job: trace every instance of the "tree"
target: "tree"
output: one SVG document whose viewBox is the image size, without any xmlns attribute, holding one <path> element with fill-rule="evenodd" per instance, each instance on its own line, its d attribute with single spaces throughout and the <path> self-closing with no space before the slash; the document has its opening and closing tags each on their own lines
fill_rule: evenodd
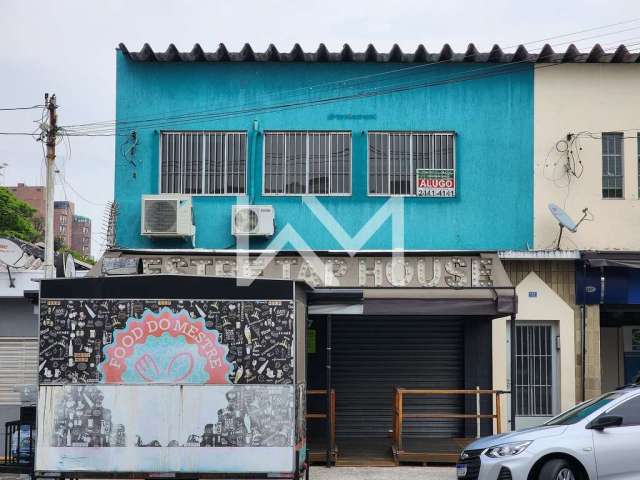
<svg viewBox="0 0 640 480">
<path fill-rule="evenodd" d="M 38 241 L 39 233 L 34 225 L 34 215 L 37 211 L 26 203 L 18 198 L 5 187 L 0 187 L 0 237 L 14 237 L 29 242 Z"/>
<path fill-rule="evenodd" d="M 63 244 L 60 248 L 55 248 L 55 251 L 59 253 L 67 253 L 73 256 L 77 260 L 93 265 L 97 262 L 91 257 L 83 254 L 82 253 L 72 249 Z"/>
</svg>

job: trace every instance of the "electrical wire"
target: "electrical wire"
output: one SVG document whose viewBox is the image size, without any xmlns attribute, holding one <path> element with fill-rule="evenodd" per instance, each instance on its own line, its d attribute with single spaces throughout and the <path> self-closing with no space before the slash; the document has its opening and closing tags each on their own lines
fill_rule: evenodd
<svg viewBox="0 0 640 480">
<path fill-rule="evenodd" d="M 75 193 L 75 195 L 86 203 L 90 204 L 91 205 L 105 208 L 106 203 L 97 203 L 90 200 L 89 200 L 77 191 L 69 181 L 62 175 L 58 172 L 59 177 L 63 184 L 69 187 L 70 190 Z"/>
<path fill-rule="evenodd" d="M 189 118 L 184 118 L 172 120 L 167 120 L 161 123 L 154 120 L 150 120 L 135 126 L 134 129 L 139 130 L 164 128 L 175 125 L 187 125 L 200 122 L 204 120 L 211 121 L 241 116 L 252 115 L 259 113 L 267 113 L 340 102 L 341 101 L 374 97 L 413 90 L 440 86 L 475 80 L 495 77 L 501 75 L 529 71 L 529 68 L 512 68 L 516 66 L 522 66 L 525 61 L 482 68 L 480 74 L 472 75 L 465 74 L 458 77 L 444 79 L 439 81 L 404 84 L 375 91 L 368 91 L 313 100 L 308 100 L 268 106 L 261 106 L 249 109 L 206 114 L 193 115 Z M 118 131 L 103 129 L 101 135 L 106 136 L 118 135 Z M 550 68 L 563 65 L 559 63 L 540 65 L 536 69 Z M 75 135 L 84 136 L 84 133 L 75 133 Z M 491 70 L 504 70 L 501 72 L 495 72 Z"/>
<path fill-rule="evenodd" d="M 21 107 L 0 107 L 0 111 L 16 111 L 29 110 L 41 108 L 44 106 L 42 105 L 33 105 L 35 106 Z"/>
<path fill-rule="evenodd" d="M 405 67 L 398 69 L 345 79 L 305 87 L 301 87 L 287 91 L 279 91 L 274 93 L 279 96 L 288 92 L 303 91 L 307 93 L 325 86 L 338 85 L 344 88 L 350 82 L 357 80 L 404 72 L 408 70 L 428 68 L 441 63 L 450 63 L 450 60 L 442 60 L 442 61 Z M 194 115 L 194 113 L 185 113 L 187 114 L 167 117 L 165 116 L 152 119 L 111 120 L 107 121 L 70 125 L 64 125 L 68 129 L 78 129 L 84 127 L 103 127 L 116 125 L 124 127 L 136 123 L 154 121 L 158 121 Z M 556 38 L 561 38 L 580 33 L 604 29 L 613 26 L 632 23 L 640 21 L 640 17 L 630 20 L 593 28 L 540 40 L 524 43 L 523 45 L 539 42 Z M 554 46 L 557 46 L 599 37 L 607 36 L 640 28 L 640 26 L 629 28 L 568 41 L 559 43 Z M 262 98 L 273 96 L 275 94 L 264 94 Z M 204 111 L 199 114 L 208 113 L 212 111 Z M 504 47 L 508 49 L 515 46 Z"/>
</svg>

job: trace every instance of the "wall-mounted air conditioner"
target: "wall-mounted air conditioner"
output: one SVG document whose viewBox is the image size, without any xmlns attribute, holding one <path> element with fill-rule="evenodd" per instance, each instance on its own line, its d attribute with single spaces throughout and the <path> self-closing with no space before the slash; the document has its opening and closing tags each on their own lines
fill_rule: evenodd
<svg viewBox="0 0 640 480">
<path fill-rule="evenodd" d="M 142 198 L 142 209 L 141 234 L 145 236 L 170 238 L 179 237 L 193 237 L 195 234 L 195 226 L 193 225 L 192 204 L 191 197 L 186 195 L 172 194 L 162 194 L 158 195 L 144 195 Z"/>
<path fill-rule="evenodd" d="M 273 206 L 267 205 L 233 205 L 231 219 L 231 231 L 234 236 L 273 236 L 275 228 L 275 215 Z"/>
</svg>

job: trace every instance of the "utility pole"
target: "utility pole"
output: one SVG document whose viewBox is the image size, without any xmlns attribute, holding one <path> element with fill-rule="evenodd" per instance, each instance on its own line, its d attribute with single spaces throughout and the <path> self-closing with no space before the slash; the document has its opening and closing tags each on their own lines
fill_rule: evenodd
<svg viewBox="0 0 640 480">
<path fill-rule="evenodd" d="M 46 211 L 45 234 L 45 278 L 55 278 L 54 253 L 54 181 L 56 150 L 57 118 L 56 109 L 57 109 L 55 93 L 49 98 L 49 94 L 45 94 L 45 106 L 48 111 L 48 117 L 47 122 L 43 128 L 46 140 Z"/>
</svg>

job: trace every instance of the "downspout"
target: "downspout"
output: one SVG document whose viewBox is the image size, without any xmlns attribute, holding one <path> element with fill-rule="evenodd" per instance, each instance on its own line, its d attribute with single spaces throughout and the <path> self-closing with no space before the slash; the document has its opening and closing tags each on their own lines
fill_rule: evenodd
<svg viewBox="0 0 640 480">
<path fill-rule="evenodd" d="M 582 262 L 583 266 L 583 279 L 581 296 L 582 300 L 580 308 L 581 310 L 581 356 L 582 354 L 581 363 L 582 383 L 581 387 L 582 393 L 582 401 L 586 401 L 586 281 L 587 265 L 584 258 Z"/>
<path fill-rule="evenodd" d="M 254 169 L 254 165 L 256 153 L 256 149 L 257 139 L 260 134 L 259 129 L 259 122 L 256 118 L 253 121 L 253 134 L 251 150 L 251 160 L 248 166 L 248 179 L 249 189 L 248 202 L 250 205 L 254 204 L 255 197 L 254 190 L 254 180 L 253 175 Z"/>
<path fill-rule="evenodd" d="M 330 313 L 326 318 L 326 398 L 327 412 L 326 447 L 326 459 L 325 463 L 327 468 L 331 468 L 331 462 L 333 450 L 332 429 L 332 425 L 335 420 L 332 415 L 331 404 L 332 374 L 332 316 Z"/>
<path fill-rule="evenodd" d="M 516 332 L 516 313 L 511 313 L 510 332 L 510 394 L 511 398 L 510 413 L 511 431 L 516 431 L 517 395 L 517 350 L 516 343 L 517 339 Z"/>
</svg>

